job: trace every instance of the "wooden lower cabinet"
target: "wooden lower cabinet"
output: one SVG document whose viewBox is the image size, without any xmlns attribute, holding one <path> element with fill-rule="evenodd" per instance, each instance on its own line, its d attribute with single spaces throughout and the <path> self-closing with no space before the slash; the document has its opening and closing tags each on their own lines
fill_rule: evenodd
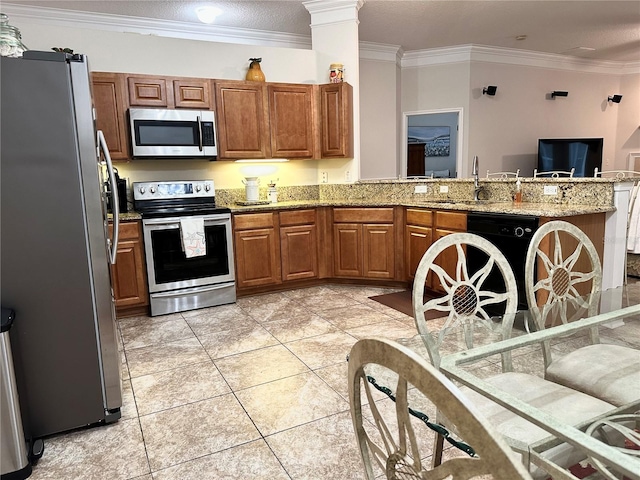
<svg viewBox="0 0 640 480">
<path fill-rule="evenodd" d="M 424 254 L 431 245 L 433 241 L 433 234 L 432 230 L 433 220 L 433 212 L 429 210 L 409 208 L 407 208 L 406 213 L 405 240 L 405 265 L 407 280 L 412 281 L 418 266 Z"/>
<path fill-rule="evenodd" d="M 334 213 L 333 235 L 334 247 L 334 277 L 350 277 L 376 279 L 396 279 L 395 249 L 396 243 L 394 222 L 395 217 L 393 208 L 335 208 Z"/>
<path fill-rule="evenodd" d="M 435 214 L 433 237 L 434 242 L 447 235 L 466 231 L 467 213 L 437 211 Z M 456 271 L 458 256 L 457 252 L 454 247 L 449 247 L 442 252 L 434 262 L 443 268 L 452 278 L 456 278 Z M 436 275 L 431 275 L 427 280 L 434 291 L 443 292 L 445 291 Z"/>
<path fill-rule="evenodd" d="M 147 313 L 149 302 L 147 279 L 142 232 L 140 220 L 132 222 L 121 222 L 119 229 L 119 240 L 115 265 L 111 265 L 112 285 L 115 299 L 116 313 L 118 317 L 143 313 Z"/>
<path fill-rule="evenodd" d="M 234 244 L 236 267 L 236 281 L 238 289 L 268 285 L 275 285 L 281 283 L 281 275 L 279 237 L 277 231 L 277 213 L 257 213 L 236 215 L 233 219 L 234 229 Z"/>
<path fill-rule="evenodd" d="M 284 282 L 314 278 L 318 278 L 318 238 L 315 209 L 279 212 L 280 230 L 280 241 L 282 272 L 282 278 Z"/>
</svg>

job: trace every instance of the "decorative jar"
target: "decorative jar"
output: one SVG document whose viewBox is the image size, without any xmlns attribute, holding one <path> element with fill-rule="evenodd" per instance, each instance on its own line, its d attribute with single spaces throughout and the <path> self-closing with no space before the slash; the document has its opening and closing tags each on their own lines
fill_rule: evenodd
<svg viewBox="0 0 640 480">
<path fill-rule="evenodd" d="M 22 43 L 20 31 L 15 27 L 8 24 L 8 16 L 0 12 L 0 55 L 10 57 L 21 57 L 24 51 L 28 48 Z"/>
</svg>

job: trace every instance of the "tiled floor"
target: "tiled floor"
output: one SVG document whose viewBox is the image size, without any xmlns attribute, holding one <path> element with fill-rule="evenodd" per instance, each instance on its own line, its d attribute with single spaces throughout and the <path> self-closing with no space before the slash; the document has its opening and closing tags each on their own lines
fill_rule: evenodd
<svg viewBox="0 0 640 480">
<path fill-rule="evenodd" d="M 367 298 L 394 291 L 389 289 L 330 285 L 239 299 L 236 304 L 164 316 L 127 318 L 118 321 L 123 345 L 122 362 L 124 401 L 121 420 L 113 424 L 59 435 L 45 440 L 45 454 L 33 471 L 32 480 L 103 479 L 175 480 L 234 479 L 363 479 L 363 469 L 352 428 L 347 393 L 347 353 L 358 338 L 375 335 L 394 339 L 415 336 L 414 319 Z"/>
<path fill-rule="evenodd" d="M 376 334 L 392 338 L 407 337 L 416 333 L 412 318 L 367 298 L 395 290 L 333 285 L 239 299 L 236 304 L 158 317 L 134 317 L 118 321 L 123 344 L 122 367 L 125 400 L 120 421 L 113 424 L 60 435 L 45 440 L 45 454 L 33 471 L 32 480 L 103 479 L 175 480 L 232 479 L 362 479 L 363 470 L 351 423 L 347 393 L 347 353 L 358 338 Z"/>
</svg>

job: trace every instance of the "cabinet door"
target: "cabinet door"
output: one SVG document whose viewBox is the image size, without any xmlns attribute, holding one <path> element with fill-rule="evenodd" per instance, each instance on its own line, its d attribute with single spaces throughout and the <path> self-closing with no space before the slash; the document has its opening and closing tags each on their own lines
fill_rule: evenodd
<svg viewBox="0 0 640 480">
<path fill-rule="evenodd" d="M 168 97 L 167 82 L 165 78 L 144 77 L 128 77 L 129 103 L 130 106 L 141 106 L 164 107 L 170 106 Z"/>
<path fill-rule="evenodd" d="M 394 278 L 395 274 L 394 243 L 394 226 L 387 224 L 363 224 L 363 269 L 364 277 L 371 278 L 383 278 L 390 279 Z"/>
<path fill-rule="evenodd" d="M 91 76 L 93 97 L 96 114 L 96 126 L 98 130 L 102 130 L 109 149 L 112 160 L 129 160 L 129 138 L 126 114 L 126 84 L 124 75 L 115 73 L 92 72 Z"/>
<path fill-rule="evenodd" d="M 275 229 L 270 228 L 252 230 L 236 231 L 234 235 L 235 241 L 236 273 L 236 280 L 238 288 L 277 284 L 281 283 L 281 273 L 279 249 L 276 236 Z"/>
<path fill-rule="evenodd" d="M 267 102 L 264 84 L 255 82 L 227 81 L 215 83 L 216 101 L 218 145 L 218 158 L 240 159 L 245 158 L 267 158 L 271 156 L 269 132 L 268 127 L 268 117 L 266 107 Z"/>
<path fill-rule="evenodd" d="M 434 263 L 442 267 L 451 277 L 455 279 L 458 256 L 456 249 L 452 246 L 444 250 L 436 259 Z M 438 277 L 430 272 L 431 279 L 427 279 L 433 290 L 440 292 L 444 292 L 445 290 L 442 286 Z M 434 242 L 447 235 L 460 232 L 437 228 L 434 231 Z"/>
<path fill-rule="evenodd" d="M 408 280 L 412 280 L 422 257 L 432 243 L 432 228 L 412 225 L 407 225 L 405 232 L 405 240 L 406 264 Z"/>
<path fill-rule="evenodd" d="M 144 307 L 149 304 L 148 291 L 143 245 L 140 222 L 126 222 L 120 224 L 120 240 L 118 244 L 116 265 L 111 265 L 112 283 L 115 299 L 115 305 L 118 311 L 135 307 Z"/>
<path fill-rule="evenodd" d="M 300 225 L 292 226 L 280 227 L 281 252 L 282 266 L 282 280 L 287 281 L 309 278 L 317 278 L 318 274 L 317 242 L 316 225 Z"/>
<path fill-rule="evenodd" d="M 352 88 L 348 83 L 343 83 L 320 85 L 320 127 L 321 157 L 353 158 L 353 123 Z"/>
<path fill-rule="evenodd" d="M 269 108 L 269 123 L 272 156 L 276 158 L 312 158 L 314 153 L 313 94 L 313 85 L 269 84 L 268 88 Z"/>
<path fill-rule="evenodd" d="M 173 80 L 174 99 L 176 108 L 188 108 L 210 110 L 212 106 L 210 81 L 206 79 L 182 79 L 180 80 Z"/>
<path fill-rule="evenodd" d="M 362 242 L 362 224 L 345 224 L 334 224 L 334 276 L 339 277 L 363 277 Z"/>
</svg>

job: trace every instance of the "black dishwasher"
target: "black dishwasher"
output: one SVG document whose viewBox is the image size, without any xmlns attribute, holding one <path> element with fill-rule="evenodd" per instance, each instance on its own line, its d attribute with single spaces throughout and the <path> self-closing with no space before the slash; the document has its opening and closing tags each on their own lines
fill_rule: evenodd
<svg viewBox="0 0 640 480">
<path fill-rule="evenodd" d="M 532 237 L 539 225 L 539 218 L 532 216 L 496 213 L 470 212 L 467 218 L 467 231 L 485 238 L 491 242 L 503 253 L 513 270 L 517 285 L 518 295 L 518 310 L 528 310 L 525 289 L 525 262 L 528 248 Z M 488 259 L 486 255 L 478 250 L 471 248 L 467 253 L 467 260 L 470 272 L 475 272 L 486 264 Z M 496 266 L 483 284 L 483 289 L 498 292 L 504 292 L 506 288 L 501 276 Z"/>
</svg>

